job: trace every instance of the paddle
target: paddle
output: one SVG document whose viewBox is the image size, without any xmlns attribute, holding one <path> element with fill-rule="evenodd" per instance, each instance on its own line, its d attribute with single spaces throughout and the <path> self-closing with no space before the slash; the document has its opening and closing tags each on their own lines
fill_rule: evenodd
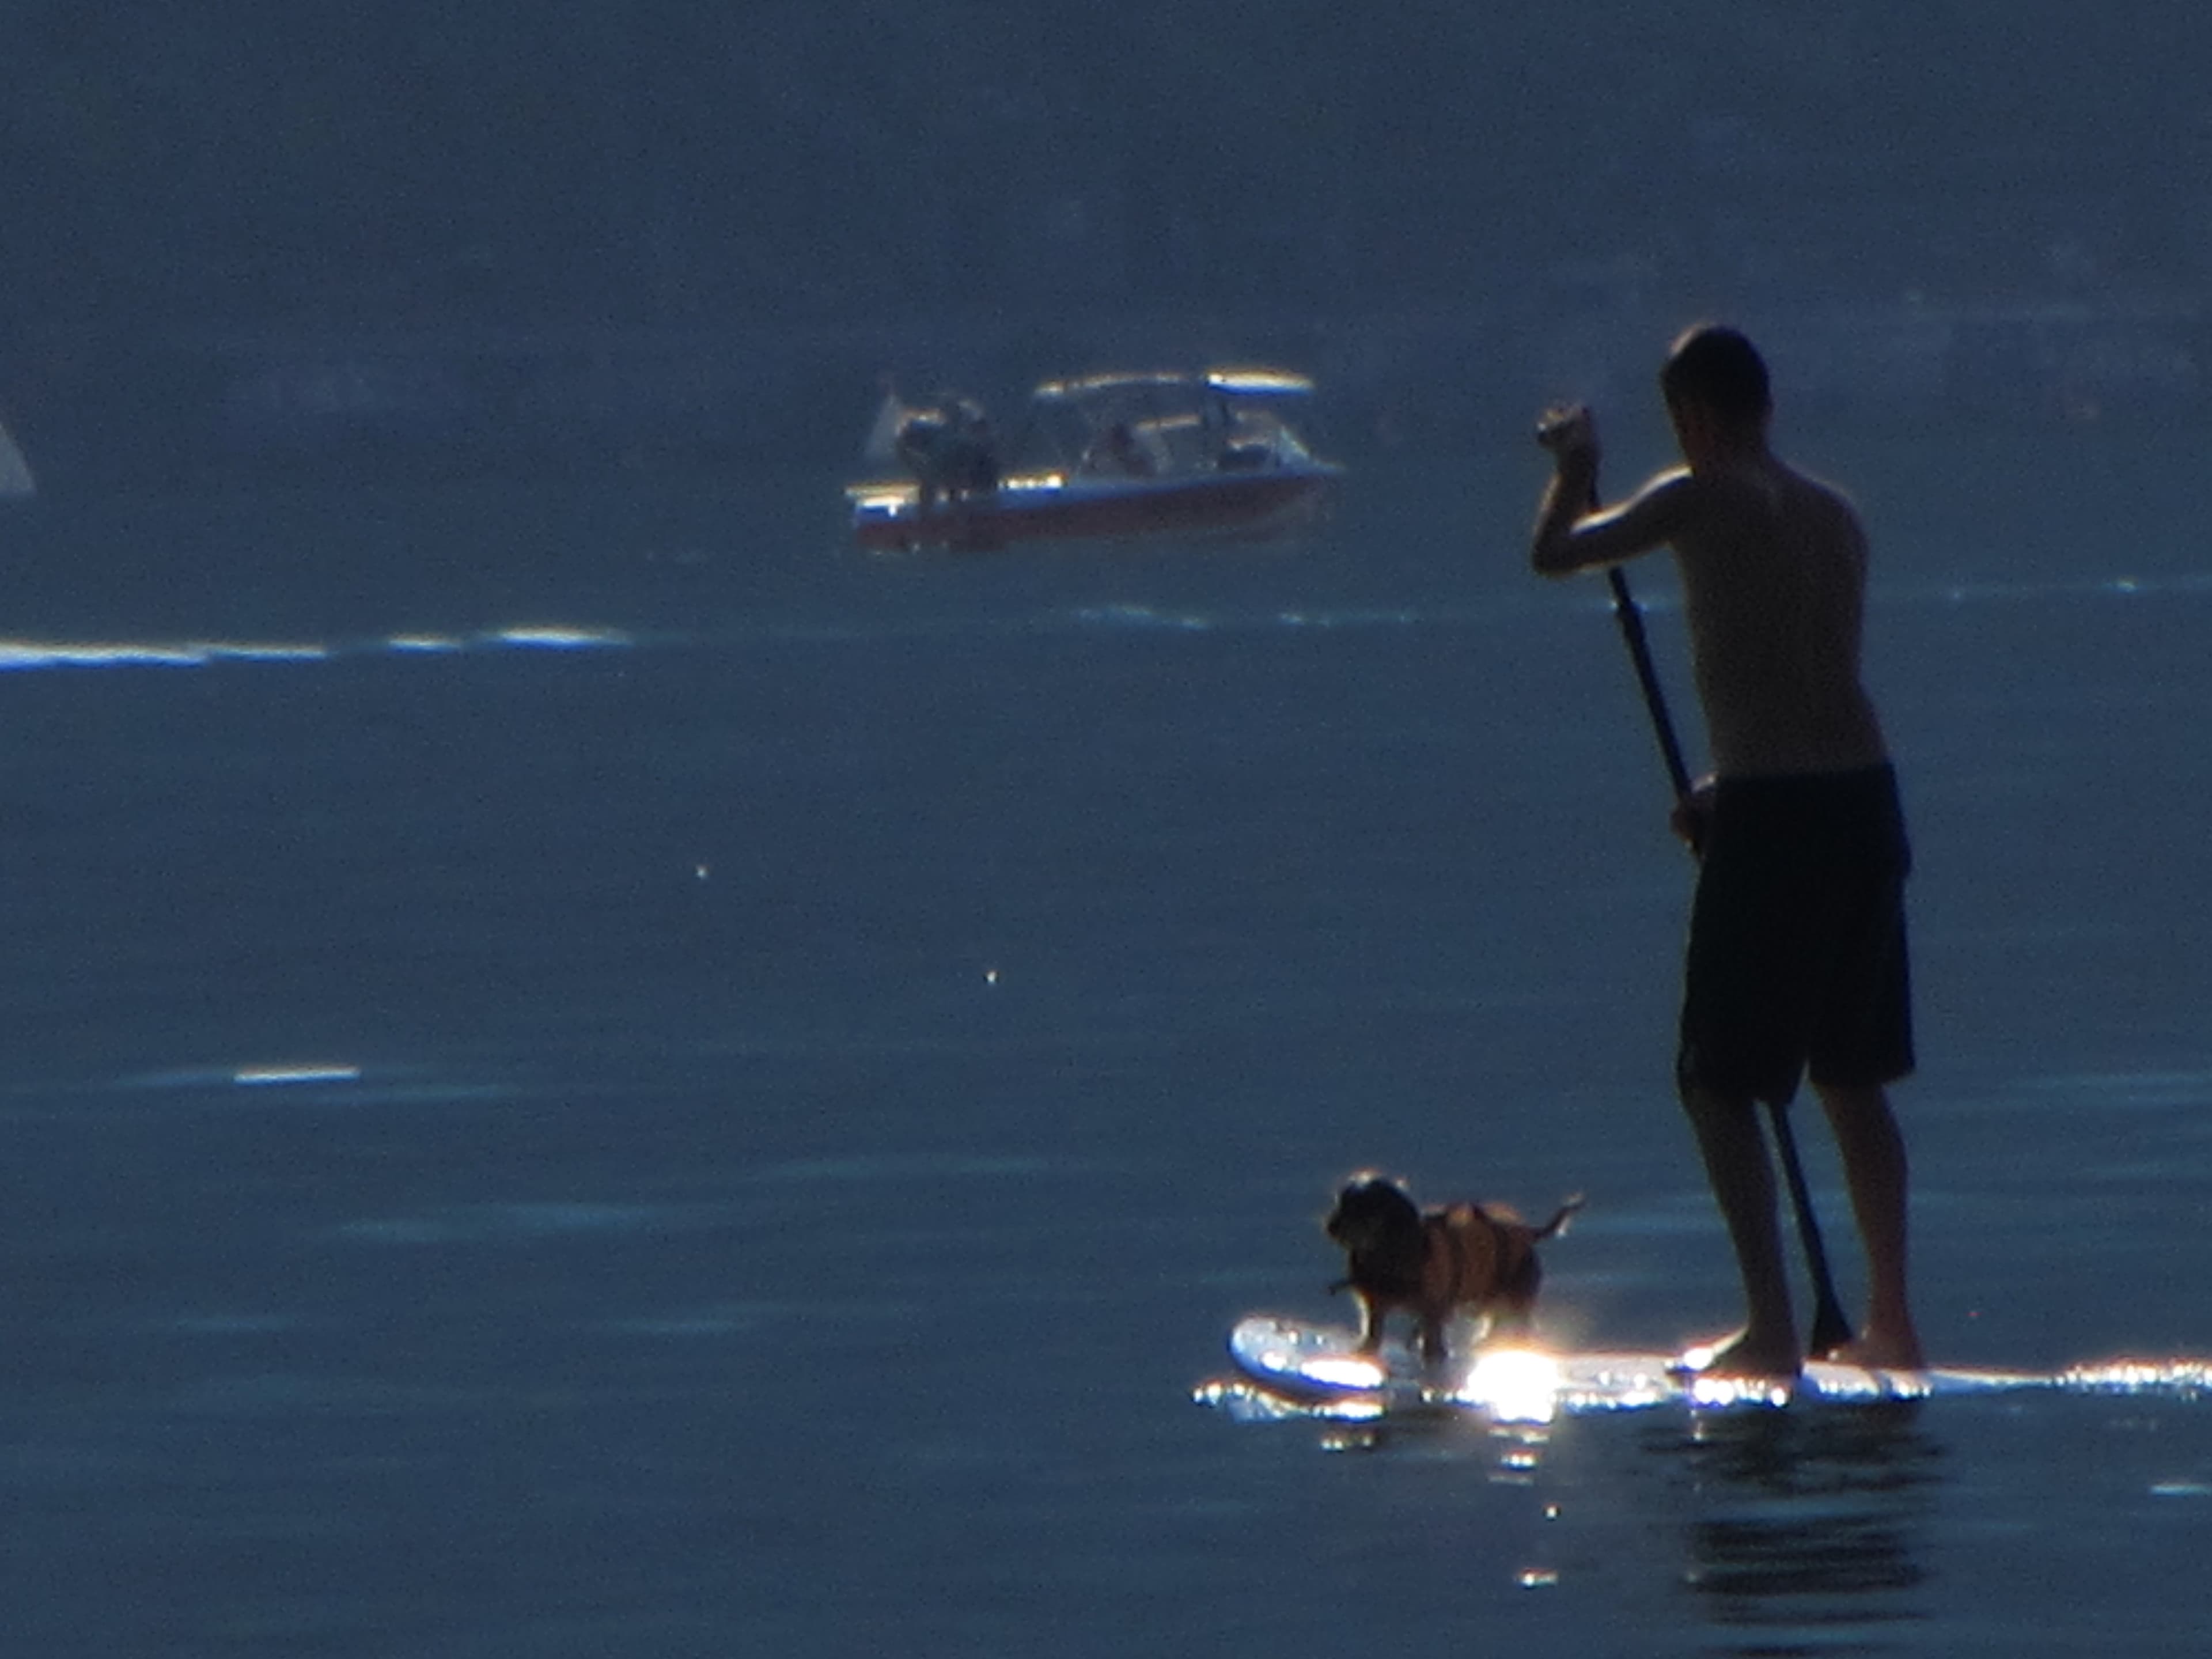
<svg viewBox="0 0 2212 1659">
<path fill-rule="evenodd" d="M 1815 1357 L 1822 1357 L 1850 1340 L 1853 1332 L 1838 1297 L 1786 1106 L 1769 1101 L 1770 1115 L 1800 1238 L 1813 1278 L 1815 1304 L 1808 1350 Z M 1687 808 L 1693 789 L 1649 647 L 1641 614 L 1621 568 L 1614 565 L 1607 571 L 1613 604 L 1678 803 Z M 1691 817 L 1693 851 L 1703 852 L 1695 838 L 1696 819 Z M 1599 503 L 1593 478 L 1590 505 L 1594 511 Z"/>
</svg>

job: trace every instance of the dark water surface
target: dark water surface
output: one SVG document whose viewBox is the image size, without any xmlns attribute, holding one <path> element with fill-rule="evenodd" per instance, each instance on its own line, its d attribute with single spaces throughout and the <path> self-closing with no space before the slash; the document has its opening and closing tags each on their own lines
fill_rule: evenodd
<svg viewBox="0 0 2212 1659">
<path fill-rule="evenodd" d="M 1547 1324 L 1563 1339 L 1660 1347 L 1717 1329 L 1734 1310 L 1728 1260 L 1666 1085 L 1685 863 L 1662 832 L 1664 786 L 1597 591 L 1525 579 L 1517 547 L 1535 477 L 1516 452 L 1486 471 L 1370 466 L 1328 536 L 1299 549 L 1064 552 L 967 564 L 866 564 L 837 550 L 830 478 L 623 489 L 208 495 L 11 514 L 0 766 L 8 953 L 0 1204 L 8 1329 L 0 1350 L 0 1650 L 25 1655 L 1190 1654 L 1440 1646 L 1582 1653 L 2197 1654 L 2212 1607 L 2212 1401 L 2047 1395 L 1717 1418 L 1632 1413 L 1501 1435 L 1462 1424 L 1346 1438 L 1306 1425 L 1246 1427 L 1190 1403 L 1235 1316 L 1255 1307 L 1325 1316 L 1337 1267 L 1316 1224 L 1334 1181 L 1356 1164 L 1399 1168 L 1427 1193 L 1590 1205 L 1547 1258 Z M 2212 811 L 2212 556 L 2194 516 L 2203 458 L 2099 434 L 1960 438 L 1948 459 L 1865 440 L 1819 457 L 1858 489 L 1880 544 L 1871 659 L 1913 814 L 1923 1073 L 1899 1094 L 1916 1155 L 1922 1321 L 1939 1358 L 2013 1367 L 2212 1352 L 2202 1270 L 2212 1156 L 2205 825 Z M 1825 1142 L 1807 1139 L 1834 1244 L 1848 1237 Z M 1656 641 L 1680 671 L 1668 582 L 1651 571 Z"/>
</svg>

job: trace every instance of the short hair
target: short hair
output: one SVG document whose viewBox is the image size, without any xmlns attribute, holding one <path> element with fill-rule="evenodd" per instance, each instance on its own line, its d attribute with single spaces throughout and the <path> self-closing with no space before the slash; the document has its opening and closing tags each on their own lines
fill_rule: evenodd
<svg viewBox="0 0 2212 1659">
<path fill-rule="evenodd" d="M 1669 406 L 1683 403 L 1699 404 L 1730 424 L 1753 424 L 1767 416 L 1772 407 L 1767 367 L 1757 349 L 1742 332 L 1731 327 L 1705 323 L 1686 331 L 1675 343 L 1660 374 L 1662 392 Z"/>
</svg>

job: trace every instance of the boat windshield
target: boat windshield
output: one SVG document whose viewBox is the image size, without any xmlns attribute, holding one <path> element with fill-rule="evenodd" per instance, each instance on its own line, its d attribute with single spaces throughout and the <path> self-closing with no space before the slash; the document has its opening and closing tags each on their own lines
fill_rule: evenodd
<svg viewBox="0 0 2212 1659">
<path fill-rule="evenodd" d="M 1115 373 L 1047 382 L 1036 390 L 1033 407 L 1036 426 L 1046 440 L 1050 461 L 1077 476 L 1107 477 L 1183 477 L 1227 471 L 1254 471 L 1311 461 L 1310 453 L 1279 412 L 1283 400 L 1310 395 L 1313 383 L 1301 375 L 1266 368 L 1224 368 L 1197 373 Z"/>
</svg>

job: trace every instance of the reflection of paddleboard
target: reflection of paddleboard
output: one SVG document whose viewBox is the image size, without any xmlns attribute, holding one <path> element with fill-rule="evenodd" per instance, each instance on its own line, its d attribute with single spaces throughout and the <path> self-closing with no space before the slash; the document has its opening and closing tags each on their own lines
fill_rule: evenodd
<svg viewBox="0 0 2212 1659">
<path fill-rule="evenodd" d="M 1946 1367 L 1921 1371 L 1881 1371 L 1825 1362 L 1811 1362 L 1794 1389 L 1706 1379 L 1680 1370 L 1676 1356 L 1629 1352 L 1551 1352 L 1532 1348 L 1487 1346 L 1431 1371 L 1401 1344 L 1388 1343 L 1378 1357 L 1359 1353 L 1354 1331 L 1257 1314 L 1238 1322 L 1228 1341 L 1238 1376 L 1200 1386 L 1197 1398 L 1243 1416 L 1367 1419 L 1407 1409 L 1473 1411 L 1501 1421 L 1541 1422 L 1560 1415 L 1677 1406 L 1704 1408 L 1816 1401 L 1859 1403 L 2039 1389 L 2083 1393 L 2158 1393 L 2186 1396 L 2212 1391 L 2212 1362 L 2121 1362 L 2048 1373 Z"/>
</svg>

